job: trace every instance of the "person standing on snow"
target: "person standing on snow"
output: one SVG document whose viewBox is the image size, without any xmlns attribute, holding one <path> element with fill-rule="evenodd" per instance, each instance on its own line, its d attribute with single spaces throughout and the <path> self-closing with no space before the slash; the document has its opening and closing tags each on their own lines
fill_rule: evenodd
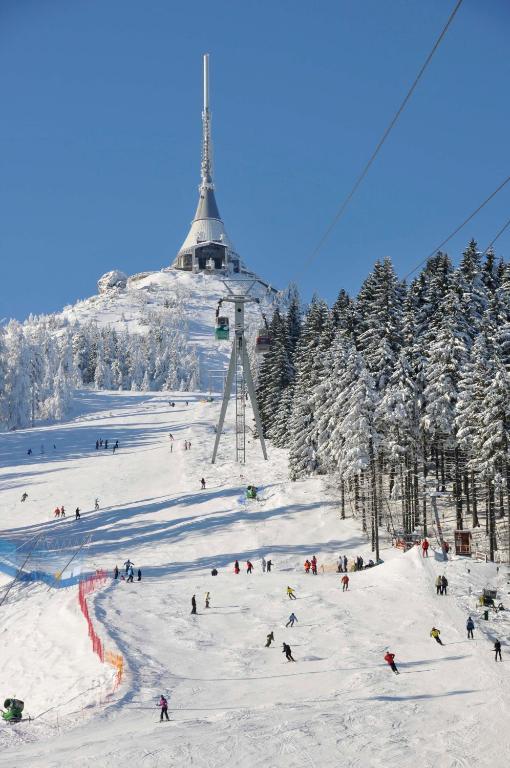
<svg viewBox="0 0 510 768">
<path fill-rule="evenodd" d="M 97 511 L 99 510 L 99 500 L 97 497 L 95 500 L 95 507 L 94 505 L 95 511 Z"/>
<path fill-rule="evenodd" d="M 309 573 L 311 566 L 311 564 L 309 560 L 307 559 L 304 564 L 305 573 Z"/>
<path fill-rule="evenodd" d="M 192 606 L 191 614 L 197 614 L 196 599 L 195 595 L 193 595 L 192 598 L 191 602 Z"/>
<path fill-rule="evenodd" d="M 127 582 L 132 583 L 133 583 L 134 579 L 134 570 L 132 566 L 130 566 L 127 572 L 128 576 L 127 578 Z"/>
<path fill-rule="evenodd" d="M 274 640 L 274 634 L 272 630 L 267 636 L 266 641 L 265 647 L 268 648 Z"/>
<path fill-rule="evenodd" d="M 118 579 L 119 574 L 119 570 L 117 565 L 116 564 L 114 571 L 114 579 Z"/>
<path fill-rule="evenodd" d="M 293 611 L 289 617 L 289 619 L 285 626 L 288 627 L 293 627 L 295 622 L 299 621 Z"/>
<path fill-rule="evenodd" d="M 75 511 L 75 518 L 76 520 L 80 519 L 80 510 L 78 506 Z"/>
<path fill-rule="evenodd" d="M 470 639 L 474 639 L 473 631 L 475 627 L 475 625 L 473 619 L 469 616 L 466 624 L 467 634 L 467 638 Z"/>
<path fill-rule="evenodd" d="M 163 722 L 164 715 L 165 716 L 167 721 L 169 720 L 168 711 L 168 704 L 167 699 L 163 696 L 165 695 L 161 695 L 160 698 L 158 705 L 161 709 L 160 722 Z"/>
<path fill-rule="evenodd" d="M 124 562 L 125 569 L 126 575 L 130 566 L 134 566 L 134 563 L 129 559 Z"/>
<path fill-rule="evenodd" d="M 137 581 L 141 581 L 142 579 L 142 573 L 140 567 L 137 572 Z"/>
<path fill-rule="evenodd" d="M 390 667 L 394 673 L 399 674 L 399 671 L 396 665 L 394 660 L 396 655 L 388 651 L 385 655 L 384 658 L 387 663 Z"/>
<path fill-rule="evenodd" d="M 263 555 L 261 562 L 262 568 L 262 572 L 265 573 L 266 571 L 266 561 Z"/>
<path fill-rule="evenodd" d="M 440 630 L 434 627 L 433 627 L 430 633 L 430 636 L 435 639 L 438 644 L 443 645 L 442 641 L 440 637 Z"/>
<path fill-rule="evenodd" d="M 427 538 L 424 538 L 421 545 L 422 549 L 422 557 L 428 557 L 429 542 L 428 542 Z"/>
<path fill-rule="evenodd" d="M 441 594 L 442 586 L 442 579 L 441 575 L 438 575 L 435 581 L 436 590 L 436 594 L 439 595 Z"/>
<path fill-rule="evenodd" d="M 271 560 L 267 560 L 266 566 L 266 570 L 267 572 L 271 572 L 272 565 L 272 561 Z"/>
<path fill-rule="evenodd" d="M 347 556 L 344 556 L 343 560 L 344 562 L 344 572 L 347 573 L 348 569 L 348 560 Z"/>
<path fill-rule="evenodd" d="M 441 580 L 441 594 L 446 596 L 447 594 L 448 581 L 445 575 L 442 575 Z"/>
<path fill-rule="evenodd" d="M 25 502 L 28 497 L 28 493 L 26 492 L 22 493 L 21 502 Z"/>
<path fill-rule="evenodd" d="M 501 648 L 501 642 L 497 639 L 494 644 L 495 657 L 495 661 L 497 661 L 499 655 L 499 660 L 502 661 Z"/>
<path fill-rule="evenodd" d="M 338 573 L 342 573 L 343 571 L 343 560 L 342 556 L 339 556 L 338 558 L 337 567 L 337 571 Z"/>
<path fill-rule="evenodd" d="M 251 574 L 253 569 L 253 564 L 248 560 L 246 564 L 247 566 L 247 574 Z"/>
<path fill-rule="evenodd" d="M 240 569 L 238 560 L 235 560 L 234 567 L 234 571 L 237 576 L 240 572 Z"/>
<path fill-rule="evenodd" d="M 312 558 L 311 563 L 311 567 L 312 573 L 313 575 L 317 575 L 317 560 L 315 554 Z"/>
<path fill-rule="evenodd" d="M 205 595 L 205 607 L 207 610 L 210 606 L 210 593 L 208 590 Z"/>
<path fill-rule="evenodd" d="M 204 478 L 202 476 L 201 483 L 201 489 L 205 489 L 206 487 L 206 482 Z"/>
<path fill-rule="evenodd" d="M 349 582 L 349 577 L 346 572 L 342 578 L 341 580 L 342 586 L 342 591 L 346 591 L 348 590 Z"/>
<path fill-rule="evenodd" d="M 291 646 L 284 642 L 282 645 L 283 647 L 282 653 L 285 653 L 287 660 L 287 661 L 291 661 L 293 662 L 295 661 L 292 656 Z"/>
<path fill-rule="evenodd" d="M 294 589 L 289 586 L 287 586 L 287 594 L 289 598 L 289 599 L 293 599 L 295 600 L 298 598 L 296 598 Z"/>
</svg>

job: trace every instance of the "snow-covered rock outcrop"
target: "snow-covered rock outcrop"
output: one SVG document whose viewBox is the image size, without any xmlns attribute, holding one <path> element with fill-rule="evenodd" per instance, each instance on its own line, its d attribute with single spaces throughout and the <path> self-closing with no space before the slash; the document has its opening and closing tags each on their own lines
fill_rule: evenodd
<svg viewBox="0 0 510 768">
<path fill-rule="evenodd" d="M 99 294 L 103 294 L 108 292 L 113 289 L 122 290 L 126 288 L 128 278 L 126 274 L 119 270 L 113 270 L 106 273 L 98 280 L 97 286 Z"/>
</svg>

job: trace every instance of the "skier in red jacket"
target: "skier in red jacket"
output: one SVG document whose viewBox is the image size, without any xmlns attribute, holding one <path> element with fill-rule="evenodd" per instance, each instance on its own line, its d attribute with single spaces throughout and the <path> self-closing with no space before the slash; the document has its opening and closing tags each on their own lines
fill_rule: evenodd
<svg viewBox="0 0 510 768">
<path fill-rule="evenodd" d="M 428 553 L 429 543 L 427 539 L 423 539 L 421 546 L 422 546 L 422 556 L 424 557 L 428 557 Z"/>
<path fill-rule="evenodd" d="M 399 670 L 398 670 L 394 661 L 395 656 L 396 655 L 388 651 L 385 655 L 384 658 L 387 663 L 390 667 L 394 673 L 399 674 Z"/>
<path fill-rule="evenodd" d="M 349 580 L 349 576 L 346 574 L 342 577 L 341 582 L 343 586 L 343 587 L 342 591 L 346 591 L 348 590 Z"/>
</svg>

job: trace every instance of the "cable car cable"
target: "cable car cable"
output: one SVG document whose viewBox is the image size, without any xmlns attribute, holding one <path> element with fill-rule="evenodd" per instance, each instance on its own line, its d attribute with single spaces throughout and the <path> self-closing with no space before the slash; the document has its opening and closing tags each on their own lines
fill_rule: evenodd
<svg viewBox="0 0 510 768">
<path fill-rule="evenodd" d="M 508 176 L 462 223 L 458 226 L 438 245 L 423 259 L 411 270 L 401 279 L 405 280 L 430 259 L 447 243 L 493 199 L 506 185 L 510 180 L 510 176 Z M 509 224 L 509 221 L 498 235 L 493 242 L 494 242 Z"/>
<path fill-rule="evenodd" d="M 505 231 L 510 225 L 510 218 L 509 218 L 493 239 L 489 245 L 487 247 L 482 254 L 482 256 L 487 254 L 488 252 L 493 246 L 499 238 Z"/>
<path fill-rule="evenodd" d="M 383 134 L 367 162 L 350 191 L 344 199 L 331 223 L 328 227 L 311 253 L 304 261 L 303 268 L 307 266 L 316 256 L 319 252 L 338 222 L 342 217 L 348 205 L 354 196 L 391 132 L 414 92 L 418 84 L 444 37 L 463 1 L 464 0 L 457 0 L 457 1 L 447 21 L 409 89 L 407 93 Z"/>
</svg>

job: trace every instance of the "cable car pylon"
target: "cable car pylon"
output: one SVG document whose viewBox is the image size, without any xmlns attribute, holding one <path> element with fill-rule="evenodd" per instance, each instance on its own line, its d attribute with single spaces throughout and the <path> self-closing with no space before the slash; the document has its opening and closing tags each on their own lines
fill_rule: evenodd
<svg viewBox="0 0 510 768">
<path fill-rule="evenodd" d="M 216 434 L 211 464 L 216 462 L 217 453 L 223 429 L 226 412 L 235 377 L 236 385 L 236 460 L 244 464 L 245 458 L 245 384 L 252 406 L 257 431 L 264 459 L 267 460 L 266 448 L 250 365 L 245 342 L 245 304 L 250 303 L 259 303 L 259 299 L 248 296 L 248 292 L 241 294 L 235 294 L 225 282 L 230 295 L 220 301 L 234 304 L 234 336 L 218 425 L 216 429 Z"/>
</svg>

